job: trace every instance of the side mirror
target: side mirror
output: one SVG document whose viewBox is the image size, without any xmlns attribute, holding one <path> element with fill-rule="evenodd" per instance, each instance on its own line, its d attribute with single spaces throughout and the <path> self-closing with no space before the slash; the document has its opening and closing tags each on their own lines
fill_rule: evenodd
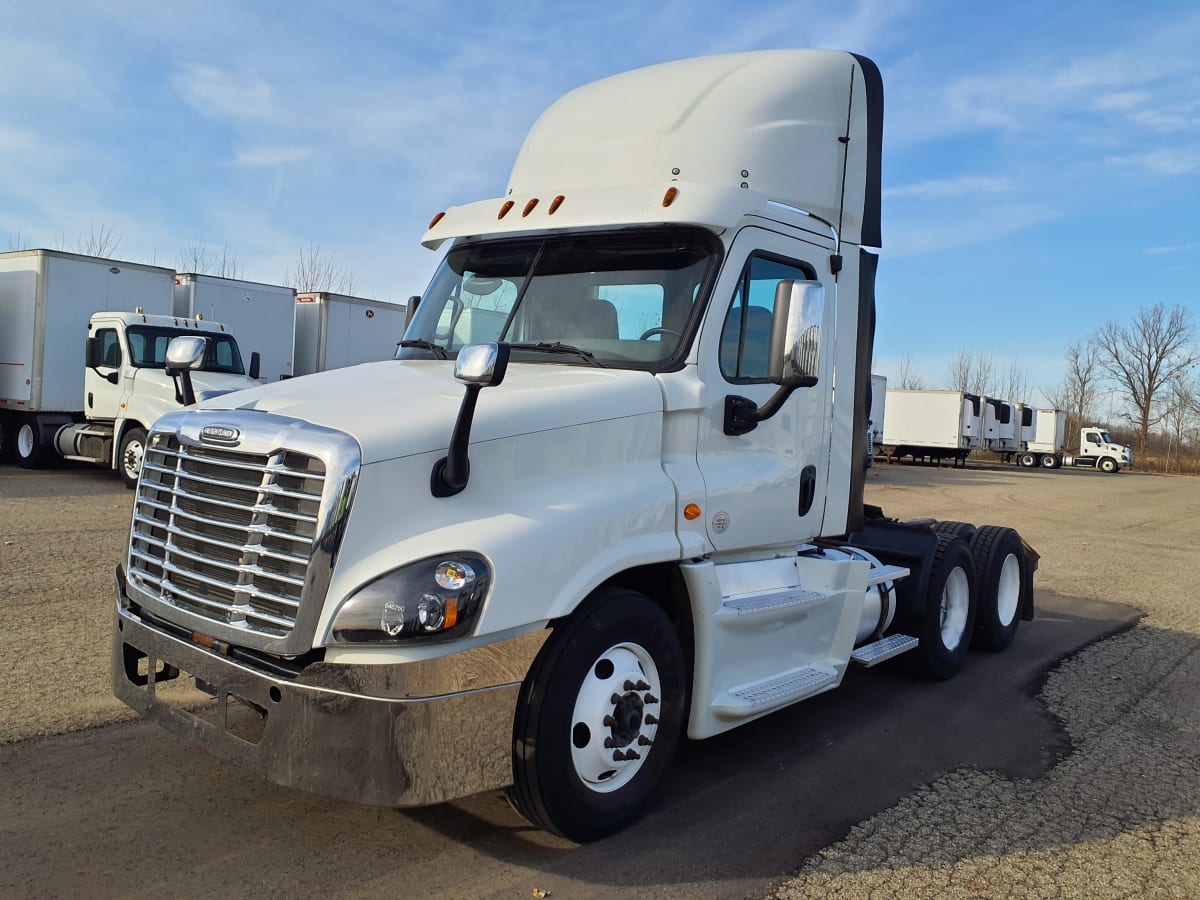
<svg viewBox="0 0 1200 900">
<path fill-rule="evenodd" d="M 406 314 L 405 327 L 406 331 L 414 316 L 421 301 L 421 295 L 416 295 L 409 297 L 406 306 Z"/>
<path fill-rule="evenodd" d="M 769 376 L 773 383 L 792 388 L 817 385 L 819 370 L 821 325 L 824 308 L 824 287 L 819 282 L 797 281 L 783 281 L 777 286 L 770 343 Z"/>
<path fill-rule="evenodd" d="M 797 281 L 782 281 L 777 285 L 769 347 L 768 379 L 780 388 L 760 406 L 746 396 L 726 395 L 723 433 L 733 437 L 755 430 L 757 424 L 774 416 L 797 388 L 814 386 L 818 383 L 821 325 L 824 308 L 824 290 L 819 282 Z"/>
<path fill-rule="evenodd" d="M 258 379 L 260 374 L 261 362 L 261 357 L 258 351 L 251 352 L 251 355 L 248 376 L 253 379 Z"/>
<path fill-rule="evenodd" d="M 87 368 L 98 368 L 101 364 L 101 349 L 98 340 L 94 337 L 87 337 L 86 342 L 85 359 Z"/>
<path fill-rule="evenodd" d="M 483 387 L 499 385 L 504 379 L 511 349 L 507 343 L 468 344 L 459 350 L 454 373 L 455 377 L 466 384 L 466 390 L 450 442 L 447 455 L 436 462 L 431 473 L 431 494 L 436 497 L 449 497 L 461 492 L 468 483 L 470 472 L 468 453 L 470 435 L 478 394 Z"/>
<path fill-rule="evenodd" d="M 176 381 L 176 400 L 187 407 L 197 402 L 191 379 L 191 370 L 202 365 L 207 347 L 207 340 L 198 336 L 180 336 L 172 339 L 168 345 L 165 361 L 165 369 Z"/>
</svg>

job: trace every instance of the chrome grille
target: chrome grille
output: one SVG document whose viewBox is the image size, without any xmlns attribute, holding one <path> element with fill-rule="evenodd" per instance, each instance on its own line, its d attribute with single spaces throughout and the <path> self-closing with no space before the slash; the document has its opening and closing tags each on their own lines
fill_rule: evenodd
<svg viewBox="0 0 1200 900">
<path fill-rule="evenodd" d="M 317 542 L 326 470 L 321 459 L 291 450 L 259 454 L 181 442 L 175 434 L 156 434 L 147 447 L 135 503 L 129 558 L 131 580 L 158 601 L 213 622 L 269 638 L 287 638 L 296 624 L 311 559 Z"/>
</svg>

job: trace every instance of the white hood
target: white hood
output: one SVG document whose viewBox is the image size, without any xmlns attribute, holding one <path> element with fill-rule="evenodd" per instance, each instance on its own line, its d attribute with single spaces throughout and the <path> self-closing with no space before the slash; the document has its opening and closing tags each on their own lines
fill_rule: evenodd
<svg viewBox="0 0 1200 900">
<path fill-rule="evenodd" d="M 447 449 L 466 387 L 453 377 L 453 361 L 423 360 L 388 360 L 303 376 L 199 403 L 201 409 L 257 410 L 294 418 L 343 431 L 358 440 L 365 463 Z M 656 379 L 647 372 L 547 364 L 511 363 L 502 384 L 481 391 L 470 437 L 475 443 L 633 415 L 662 412 L 664 399 Z"/>
</svg>

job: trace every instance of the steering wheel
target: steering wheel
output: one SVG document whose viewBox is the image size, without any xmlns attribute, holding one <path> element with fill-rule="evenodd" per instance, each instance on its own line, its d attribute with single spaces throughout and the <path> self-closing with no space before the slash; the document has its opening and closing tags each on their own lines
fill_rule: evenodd
<svg viewBox="0 0 1200 900">
<path fill-rule="evenodd" d="M 639 340 L 647 340 L 651 337 L 657 335 L 672 335 L 678 338 L 682 338 L 682 333 L 674 329 L 662 327 L 656 327 L 647 330 L 640 335 Z"/>
</svg>

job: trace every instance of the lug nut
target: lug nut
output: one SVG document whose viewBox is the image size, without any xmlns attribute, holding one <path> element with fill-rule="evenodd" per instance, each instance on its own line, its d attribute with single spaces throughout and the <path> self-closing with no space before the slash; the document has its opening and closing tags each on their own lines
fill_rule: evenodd
<svg viewBox="0 0 1200 900">
<path fill-rule="evenodd" d="M 659 700 L 653 694 L 647 693 L 643 699 L 644 704 L 648 705 L 657 704 Z"/>
<path fill-rule="evenodd" d="M 659 720 L 651 714 L 647 714 L 644 718 L 645 725 L 657 725 Z"/>
<path fill-rule="evenodd" d="M 639 680 L 636 684 L 636 689 L 640 691 L 644 691 L 649 690 L 651 686 L 643 680 Z"/>
<path fill-rule="evenodd" d="M 653 744 L 652 740 L 648 738 L 644 735 L 639 735 L 638 742 L 639 746 L 649 746 Z"/>
<path fill-rule="evenodd" d="M 631 691 L 636 688 L 636 684 L 631 680 L 626 680 L 623 685 L 623 689 L 627 691 Z"/>
<path fill-rule="evenodd" d="M 614 706 L 620 703 L 623 699 L 621 695 L 614 693 L 610 696 L 610 701 Z"/>
<path fill-rule="evenodd" d="M 606 715 L 603 719 L 602 724 L 607 727 L 616 727 L 618 723 L 616 721 L 614 717 L 610 715 Z"/>
<path fill-rule="evenodd" d="M 603 745 L 605 749 L 612 749 L 618 746 L 616 742 L 612 737 L 609 737 L 604 739 Z"/>
</svg>

